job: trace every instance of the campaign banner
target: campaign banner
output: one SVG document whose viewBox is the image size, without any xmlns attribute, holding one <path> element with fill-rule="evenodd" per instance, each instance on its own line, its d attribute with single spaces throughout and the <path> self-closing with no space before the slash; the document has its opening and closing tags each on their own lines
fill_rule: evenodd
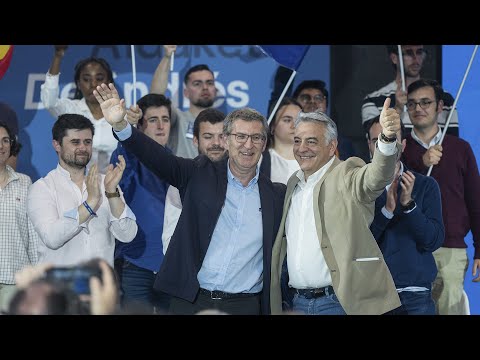
<svg viewBox="0 0 480 360">
<path fill-rule="evenodd" d="M 194 65 L 207 64 L 214 73 L 218 96 L 213 106 L 226 113 L 245 106 L 254 108 L 266 115 L 273 84 L 273 77 L 278 65 L 254 45 L 180 45 L 175 54 L 174 69 L 169 75 L 169 82 L 166 96 L 170 97 L 173 105 L 185 110 L 189 109 L 189 101 L 183 95 L 183 79 L 187 70 Z M 56 167 L 58 159 L 52 145 L 51 129 L 56 119 L 45 109 L 40 99 L 40 87 L 51 64 L 54 53 L 54 45 L 16 45 L 8 68 L 0 82 L 0 101 L 8 103 L 17 113 L 19 124 L 19 141 L 24 145 L 19 156 L 17 170 L 30 176 L 34 182 Z M 75 88 L 74 79 L 74 67 L 78 61 L 91 56 L 104 58 L 110 65 L 114 73 L 114 80 L 117 88 L 129 107 L 133 101 L 133 86 L 131 45 L 70 45 L 66 51 L 61 65 L 60 82 L 60 97 L 73 97 Z M 136 78 L 136 100 L 148 93 L 154 72 L 163 56 L 163 45 L 135 45 Z"/>
</svg>

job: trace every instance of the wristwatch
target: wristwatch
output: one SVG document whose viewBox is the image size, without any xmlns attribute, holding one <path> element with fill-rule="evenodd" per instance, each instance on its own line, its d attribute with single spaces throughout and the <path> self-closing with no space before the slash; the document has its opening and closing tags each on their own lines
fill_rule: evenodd
<svg viewBox="0 0 480 360">
<path fill-rule="evenodd" d="M 410 202 L 405 205 L 401 205 L 403 206 L 401 208 L 403 212 L 409 212 L 415 209 L 416 205 L 415 201 L 412 199 Z"/>
<path fill-rule="evenodd" d="M 396 141 L 397 139 L 395 134 L 394 137 L 390 138 L 383 134 L 385 133 L 381 132 L 380 135 L 381 142 L 382 141 L 386 143 L 392 143 Z"/>
<path fill-rule="evenodd" d="M 120 197 L 120 193 L 119 192 L 118 187 L 117 187 L 115 192 L 109 192 L 105 191 L 105 196 L 108 198 Z"/>
</svg>

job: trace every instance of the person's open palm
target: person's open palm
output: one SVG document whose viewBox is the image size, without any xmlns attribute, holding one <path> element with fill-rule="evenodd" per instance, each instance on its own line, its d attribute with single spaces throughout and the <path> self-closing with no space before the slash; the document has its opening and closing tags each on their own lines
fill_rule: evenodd
<svg viewBox="0 0 480 360">
<path fill-rule="evenodd" d="M 119 98 L 119 95 L 114 85 L 111 82 L 108 86 L 103 83 L 95 89 L 93 93 L 100 105 L 104 116 L 108 123 L 109 123 L 113 126 L 122 122 L 124 122 L 124 119 L 126 112 L 125 100 Z"/>
</svg>

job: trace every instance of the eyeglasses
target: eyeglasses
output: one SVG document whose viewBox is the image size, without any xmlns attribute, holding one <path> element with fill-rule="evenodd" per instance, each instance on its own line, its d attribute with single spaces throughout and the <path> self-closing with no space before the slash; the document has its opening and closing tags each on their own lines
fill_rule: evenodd
<svg viewBox="0 0 480 360">
<path fill-rule="evenodd" d="M 426 50 L 422 48 L 421 49 L 417 49 L 415 52 L 411 49 L 406 49 L 404 52 L 402 49 L 402 54 L 404 57 L 408 57 L 411 59 L 413 59 L 415 57 L 421 58 L 425 58 L 427 55 L 427 50 Z"/>
<path fill-rule="evenodd" d="M 298 98 L 300 102 L 309 102 L 311 101 L 319 103 L 325 100 L 325 96 L 320 94 L 314 96 L 312 100 L 312 98 L 310 95 L 306 94 L 303 94 L 298 96 Z"/>
<path fill-rule="evenodd" d="M 3 146 L 10 146 L 11 144 L 11 139 L 7 137 L 5 137 L 1 139 L 0 140 Z"/>
<path fill-rule="evenodd" d="M 420 105 L 421 108 L 425 110 L 425 109 L 429 108 L 431 103 L 435 102 L 435 101 L 427 99 L 422 99 L 418 102 L 416 102 L 412 100 L 407 101 L 406 105 L 408 110 L 411 111 L 415 110 L 417 105 Z"/>
<path fill-rule="evenodd" d="M 260 134 L 255 134 L 249 135 L 240 133 L 234 134 L 236 133 L 231 133 L 227 135 L 234 135 L 237 142 L 242 144 L 247 142 L 249 137 L 251 138 L 253 144 L 261 144 L 265 141 L 266 137 Z"/>
</svg>

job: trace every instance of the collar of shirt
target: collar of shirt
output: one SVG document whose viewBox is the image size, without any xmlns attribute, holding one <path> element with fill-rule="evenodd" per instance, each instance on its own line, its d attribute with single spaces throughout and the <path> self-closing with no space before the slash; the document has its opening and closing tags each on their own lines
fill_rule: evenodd
<svg viewBox="0 0 480 360">
<path fill-rule="evenodd" d="M 12 181 L 20 179 L 19 178 L 17 174 L 9 165 L 6 165 L 6 169 L 8 174 L 8 177 L 7 184 Z"/>
<path fill-rule="evenodd" d="M 71 180 L 71 176 L 69 172 L 60 165 L 58 162 L 57 169 L 61 175 Z M 84 170 L 84 175 L 86 175 L 86 167 Z"/>
<path fill-rule="evenodd" d="M 402 176 L 404 170 L 404 166 L 402 162 L 400 160 L 400 170 L 398 176 L 398 177 Z M 387 193 L 390 188 L 392 183 L 391 183 L 386 186 L 386 192 L 387 190 Z"/>
<path fill-rule="evenodd" d="M 227 173 L 228 183 L 232 183 L 236 186 L 240 186 L 240 187 L 244 188 L 243 184 L 234 176 L 229 167 L 230 159 L 228 159 L 227 164 Z M 258 182 L 259 172 L 259 167 L 257 163 L 256 169 L 256 173 L 254 177 L 253 177 L 245 188 L 248 188 L 254 185 Z"/>
<path fill-rule="evenodd" d="M 302 189 L 308 185 L 309 186 L 315 186 L 322 177 L 333 163 L 335 156 L 333 156 L 327 163 L 314 173 L 308 177 L 307 181 L 305 181 L 305 179 L 304 172 L 301 170 L 297 171 L 297 172 L 296 176 L 301 180 L 298 184 Z"/>
<path fill-rule="evenodd" d="M 414 140 L 427 150 L 432 146 L 439 143 L 440 139 L 441 139 L 442 133 L 440 127 L 437 133 L 434 137 L 430 142 L 429 144 L 424 143 L 417 135 L 415 132 L 415 128 L 413 128 L 411 132 L 411 135 Z"/>
</svg>

